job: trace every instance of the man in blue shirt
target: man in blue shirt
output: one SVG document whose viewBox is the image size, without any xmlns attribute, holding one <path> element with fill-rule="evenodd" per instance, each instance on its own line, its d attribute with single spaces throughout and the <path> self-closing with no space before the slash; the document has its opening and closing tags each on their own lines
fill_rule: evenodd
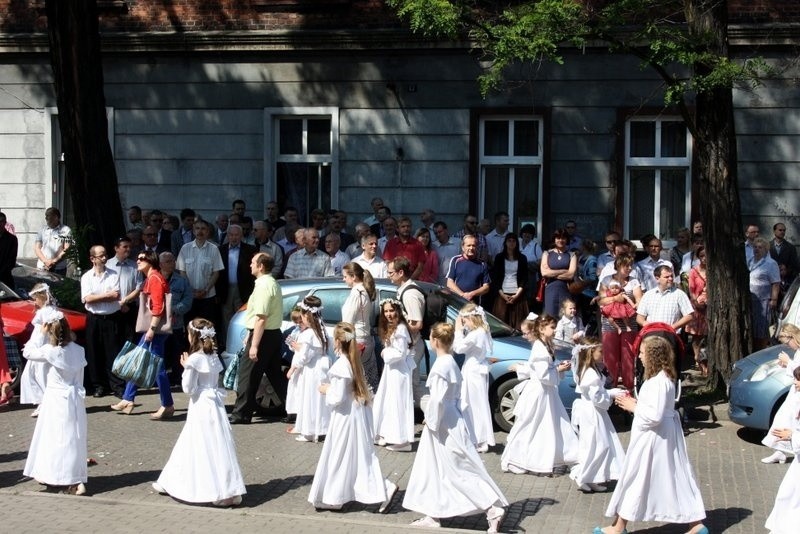
<svg viewBox="0 0 800 534">
<path fill-rule="evenodd" d="M 465 235 L 462 239 L 462 254 L 453 258 L 450 262 L 447 275 L 447 287 L 452 291 L 468 300 L 481 304 L 481 296 L 489 292 L 490 277 L 486 263 L 478 259 L 478 241 L 476 237 L 471 235 Z"/>
</svg>

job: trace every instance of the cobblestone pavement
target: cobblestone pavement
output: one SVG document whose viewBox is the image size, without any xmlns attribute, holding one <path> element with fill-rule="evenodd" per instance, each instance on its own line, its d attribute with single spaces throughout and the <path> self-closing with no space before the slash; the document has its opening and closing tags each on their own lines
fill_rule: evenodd
<svg viewBox="0 0 800 534">
<path fill-rule="evenodd" d="M 148 414 L 158 408 L 158 395 L 152 390 L 139 395 L 135 412 L 130 417 L 109 410 L 113 398 L 86 398 L 89 417 L 89 455 L 98 462 L 89 469 L 88 495 L 82 497 L 45 493 L 37 482 L 23 477 L 22 471 L 35 423 L 29 407 L 14 406 L 0 413 L 0 500 L 3 506 L 2 532 L 97 532 L 116 533 L 139 532 L 253 532 L 267 528 L 275 532 L 385 532 L 420 531 L 407 525 L 419 515 L 402 508 L 401 502 L 415 454 L 378 450 L 382 468 L 401 487 L 387 514 L 376 514 L 376 507 L 350 503 L 340 512 L 316 512 L 306 499 L 322 444 L 295 442 L 278 420 L 255 418 L 253 424 L 234 426 L 238 455 L 248 489 L 242 507 L 231 509 L 186 505 L 154 492 L 150 486 L 165 463 L 185 420 L 186 395 L 176 393 L 176 417 L 169 421 L 150 421 Z M 768 453 L 759 442 L 762 435 L 746 431 L 726 420 L 726 404 L 690 410 L 693 421 L 687 425 L 688 450 L 703 494 L 708 516 L 706 523 L 711 532 L 760 533 L 788 465 L 763 465 L 758 460 Z M 608 524 L 603 514 L 611 493 L 582 494 L 564 474 L 548 477 L 500 473 L 499 460 L 502 444 L 483 456 L 489 471 L 512 503 L 502 529 L 506 532 L 589 533 L 595 525 Z M 474 531 L 487 529 L 483 515 L 443 520 L 444 530 Z M 686 531 L 679 525 L 631 524 L 636 532 L 672 534 Z M 624 445 L 629 437 L 623 419 L 616 420 Z M 497 433 L 498 444 L 504 442 L 505 434 Z M 233 393 L 226 400 L 232 405 Z"/>
</svg>

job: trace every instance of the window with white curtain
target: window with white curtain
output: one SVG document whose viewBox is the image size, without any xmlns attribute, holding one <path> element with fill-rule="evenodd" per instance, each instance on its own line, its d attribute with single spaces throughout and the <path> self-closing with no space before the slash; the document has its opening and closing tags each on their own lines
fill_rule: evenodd
<svg viewBox="0 0 800 534">
<path fill-rule="evenodd" d="M 625 131 L 625 169 L 624 202 L 625 210 L 624 233 L 635 240 L 652 233 L 662 239 L 673 239 L 678 229 L 689 225 L 691 201 L 691 157 L 692 139 L 683 121 L 675 117 L 639 117 L 627 121 Z"/>
</svg>

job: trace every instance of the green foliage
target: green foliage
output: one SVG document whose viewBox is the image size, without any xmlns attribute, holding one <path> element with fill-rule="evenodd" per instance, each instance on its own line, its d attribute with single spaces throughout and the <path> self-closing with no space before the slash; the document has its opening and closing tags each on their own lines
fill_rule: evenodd
<svg viewBox="0 0 800 534">
<path fill-rule="evenodd" d="M 758 86 L 762 78 L 772 73 L 765 61 L 759 57 L 737 62 L 714 50 L 714 36 L 712 30 L 691 34 L 685 21 L 687 0 L 610 0 L 602 3 L 589 0 L 545 0 L 511 1 L 501 3 L 476 0 L 388 0 L 389 5 L 395 8 L 400 16 L 408 19 L 412 30 L 430 36 L 470 38 L 483 53 L 484 72 L 479 81 L 483 95 L 503 86 L 509 66 L 518 63 L 548 61 L 563 64 L 562 50 L 566 46 L 579 47 L 605 45 L 610 52 L 631 54 L 641 59 L 643 67 L 653 67 L 665 81 L 667 104 L 679 103 L 689 93 L 698 93 L 743 84 L 753 87 Z"/>
<path fill-rule="evenodd" d="M 70 248 L 67 249 L 66 256 L 68 262 L 73 268 L 79 276 L 79 272 L 84 272 L 90 267 L 89 256 L 90 241 L 89 240 L 90 234 L 94 231 L 94 227 L 90 224 L 86 224 L 73 229 L 70 241 Z"/>
</svg>

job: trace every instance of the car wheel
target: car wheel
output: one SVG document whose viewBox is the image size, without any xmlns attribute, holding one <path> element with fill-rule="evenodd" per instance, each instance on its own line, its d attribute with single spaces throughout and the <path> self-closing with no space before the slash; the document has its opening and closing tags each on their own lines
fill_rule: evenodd
<svg viewBox="0 0 800 534">
<path fill-rule="evenodd" d="M 506 432 L 510 431 L 514 423 L 514 409 L 518 400 L 519 395 L 514 387 L 521 382 L 516 378 L 509 378 L 500 384 L 497 388 L 496 393 L 495 404 L 493 408 L 494 421 L 500 429 Z"/>
</svg>

